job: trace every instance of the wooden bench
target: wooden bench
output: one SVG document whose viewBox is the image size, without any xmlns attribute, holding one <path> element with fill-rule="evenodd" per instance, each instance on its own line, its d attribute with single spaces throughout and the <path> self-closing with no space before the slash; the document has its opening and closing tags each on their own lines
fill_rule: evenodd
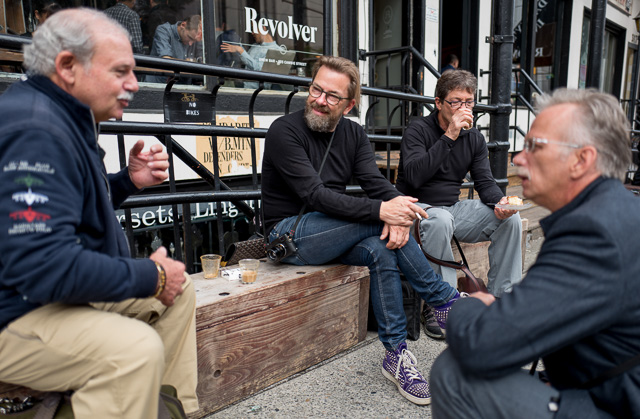
<svg viewBox="0 0 640 419">
<path fill-rule="evenodd" d="M 192 275 L 197 297 L 196 323 L 198 350 L 198 394 L 201 409 L 190 417 L 200 418 L 339 353 L 364 340 L 366 336 L 369 292 L 368 268 L 340 265 L 310 266 L 302 267 L 262 262 L 256 284 L 246 285 L 220 277 L 204 280 L 202 273 Z M 0 383 L 0 398 L 41 394 L 24 387 Z M 236 265 L 221 270 L 237 269 Z"/>
<path fill-rule="evenodd" d="M 197 292 L 198 390 L 200 409 L 193 417 L 201 417 L 320 362 L 360 342 L 366 337 L 369 290 L 368 268 L 340 265 L 308 266 L 275 265 L 267 262 L 261 264 L 257 283 L 246 285 L 221 278 L 206 281 L 201 274 L 192 275 Z M 235 268 L 231 266 L 221 270 Z"/>
</svg>

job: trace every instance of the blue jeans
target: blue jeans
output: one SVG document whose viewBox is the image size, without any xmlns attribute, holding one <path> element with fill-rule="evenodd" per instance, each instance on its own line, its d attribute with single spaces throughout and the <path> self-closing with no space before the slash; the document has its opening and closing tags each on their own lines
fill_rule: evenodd
<svg viewBox="0 0 640 419">
<path fill-rule="evenodd" d="M 445 304 L 456 294 L 456 290 L 435 274 L 412 236 L 403 248 L 391 250 L 386 248 L 387 240 L 380 240 L 383 226 L 382 222 L 355 222 L 333 218 L 322 213 L 313 212 L 303 215 L 294 235 L 294 242 L 298 250 L 297 254 L 285 258 L 281 262 L 296 265 L 319 265 L 333 261 L 356 266 L 368 266 L 370 273 L 370 292 L 373 310 L 379 327 L 379 337 L 386 349 L 395 350 L 406 338 L 406 317 L 404 312 L 400 273 L 401 271 L 415 290 L 430 306 L 439 306 Z M 269 236 L 269 242 L 292 229 L 297 216 L 284 219 L 273 228 Z"/>
</svg>

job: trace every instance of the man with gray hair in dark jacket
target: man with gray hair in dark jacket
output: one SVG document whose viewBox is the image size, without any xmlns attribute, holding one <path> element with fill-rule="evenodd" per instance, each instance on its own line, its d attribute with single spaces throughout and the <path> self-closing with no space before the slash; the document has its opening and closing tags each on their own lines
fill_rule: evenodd
<svg viewBox="0 0 640 419">
<path fill-rule="evenodd" d="M 540 111 L 525 138 L 524 150 L 514 158 L 525 196 L 553 212 L 540 222 L 545 234 L 545 241 L 535 263 L 521 283 L 498 301 L 490 294 L 476 293 L 454 305 L 447 322 L 448 349 L 437 359 L 431 371 L 434 418 L 640 418 L 640 260 L 637 256 L 640 234 L 640 200 L 624 188 L 621 182 L 631 161 L 629 123 L 614 96 L 591 90 L 560 90 L 538 101 Z M 549 381 L 549 386 L 520 368 L 542 357 Z"/>
<path fill-rule="evenodd" d="M 174 385 L 187 413 L 199 409 L 196 394 L 195 292 L 182 263 L 168 258 L 166 248 L 159 249 L 147 259 L 133 259 L 114 211 L 129 195 L 147 186 L 158 184 L 167 179 L 168 156 L 160 144 L 152 144 L 147 152 L 141 139 L 129 153 L 129 166 L 113 176 L 106 173 L 97 139 L 96 123 L 121 116 L 138 88 L 133 70 L 135 63 L 126 30 L 102 13 L 91 9 L 69 9 L 53 15 L 34 35 L 32 45 L 25 47 L 24 56 L 29 78 L 14 84 L 0 98 L 0 184 L 0 205 L 4 210 L 0 223 L 0 381 L 25 386 L 42 391 L 73 391 L 72 406 L 75 418 L 157 418 L 160 384 Z"/>
</svg>

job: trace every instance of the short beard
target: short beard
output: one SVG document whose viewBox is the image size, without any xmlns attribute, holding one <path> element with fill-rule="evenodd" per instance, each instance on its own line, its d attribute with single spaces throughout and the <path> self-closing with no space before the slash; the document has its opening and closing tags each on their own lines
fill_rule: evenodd
<svg viewBox="0 0 640 419">
<path fill-rule="evenodd" d="M 341 114 L 335 115 L 328 114 L 327 116 L 319 116 L 313 113 L 313 109 L 315 108 L 322 111 L 331 112 L 328 106 L 318 106 L 310 103 L 306 103 L 304 117 L 305 122 L 312 131 L 321 132 L 332 132 L 337 126 L 342 116 Z"/>
</svg>

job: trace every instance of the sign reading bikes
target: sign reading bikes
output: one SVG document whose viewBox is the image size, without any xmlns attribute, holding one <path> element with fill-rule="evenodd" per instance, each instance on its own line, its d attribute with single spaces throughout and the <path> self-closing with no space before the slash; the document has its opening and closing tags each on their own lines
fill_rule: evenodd
<svg viewBox="0 0 640 419">
<path fill-rule="evenodd" d="M 259 33 L 263 35 L 270 34 L 275 39 L 276 35 L 282 39 L 300 40 L 301 39 L 306 42 L 316 43 L 316 34 L 319 28 L 306 25 L 301 25 L 293 23 L 293 16 L 287 16 L 287 22 L 272 19 L 262 18 L 258 18 L 258 14 L 256 10 L 250 7 L 245 7 L 245 13 L 246 21 L 245 32 L 250 33 Z"/>
</svg>

